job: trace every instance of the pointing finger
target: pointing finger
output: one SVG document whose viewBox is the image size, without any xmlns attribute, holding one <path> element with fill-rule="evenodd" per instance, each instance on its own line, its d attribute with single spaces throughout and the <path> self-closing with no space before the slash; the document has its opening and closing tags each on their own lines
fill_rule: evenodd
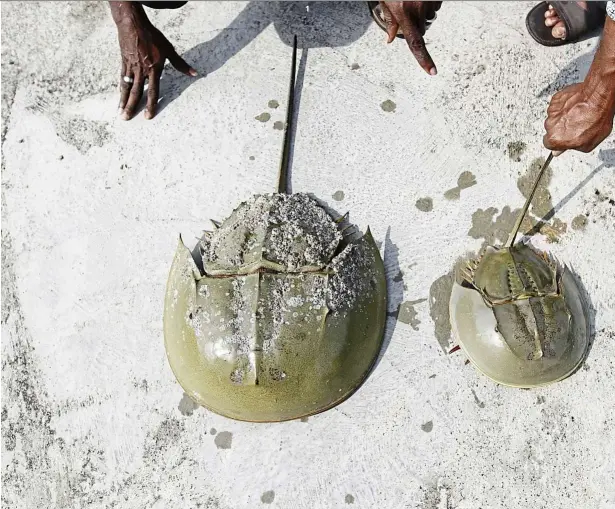
<svg viewBox="0 0 615 509">
<path fill-rule="evenodd" d="M 414 24 L 412 24 L 408 17 L 404 16 L 400 21 L 403 33 L 410 50 L 419 64 L 425 71 L 431 75 L 437 75 L 437 70 L 433 61 L 426 48 L 424 40 L 417 28 Z"/>
<path fill-rule="evenodd" d="M 173 67 L 181 73 L 195 77 L 198 75 L 197 71 L 190 66 L 184 59 L 179 56 L 175 50 L 172 50 L 168 57 L 169 60 Z"/>
</svg>

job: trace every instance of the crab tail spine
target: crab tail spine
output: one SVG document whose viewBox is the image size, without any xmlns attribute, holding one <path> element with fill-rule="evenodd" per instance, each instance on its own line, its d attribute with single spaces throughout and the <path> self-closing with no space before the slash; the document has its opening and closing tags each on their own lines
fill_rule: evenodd
<svg viewBox="0 0 615 509">
<path fill-rule="evenodd" d="M 505 246 L 505 247 L 509 248 L 514 245 L 515 239 L 521 226 L 523 220 L 528 210 L 533 197 L 540 181 L 544 173 L 545 172 L 554 156 L 553 152 L 550 153 L 537 176 L 532 189 L 518 217 L 511 233 Z"/>
<path fill-rule="evenodd" d="M 295 84 L 296 72 L 297 50 L 297 36 L 293 36 L 293 48 L 291 70 L 286 119 L 284 135 L 282 155 L 280 165 L 278 188 L 278 193 L 289 194 L 289 167 L 291 146 L 292 124 L 294 114 Z"/>
</svg>

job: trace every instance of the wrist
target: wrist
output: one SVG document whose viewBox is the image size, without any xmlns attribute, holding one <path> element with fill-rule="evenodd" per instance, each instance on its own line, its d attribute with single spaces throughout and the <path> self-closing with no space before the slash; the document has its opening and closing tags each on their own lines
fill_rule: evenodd
<svg viewBox="0 0 615 509">
<path fill-rule="evenodd" d="M 113 19 L 118 28 L 122 25 L 131 25 L 140 24 L 142 25 L 149 22 L 144 10 L 140 2 L 126 1 L 109 1 L 110 8 Z"/>
</svg>

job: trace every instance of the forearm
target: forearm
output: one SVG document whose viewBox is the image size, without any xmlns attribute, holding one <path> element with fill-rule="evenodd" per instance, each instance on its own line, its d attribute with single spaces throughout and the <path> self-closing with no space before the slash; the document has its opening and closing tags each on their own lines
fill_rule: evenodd
<svg viewBox="0 0 615 509">
<path fill-rule="evenodd" d="M 615 115 L 615 20 L 609 16 L 613 14 L 610 12 L 606 19 L 603 33 L 601 41 L 585 81 L 585 84 L 588 88 L 607 108 L 611 116 Z"/>
</svg>

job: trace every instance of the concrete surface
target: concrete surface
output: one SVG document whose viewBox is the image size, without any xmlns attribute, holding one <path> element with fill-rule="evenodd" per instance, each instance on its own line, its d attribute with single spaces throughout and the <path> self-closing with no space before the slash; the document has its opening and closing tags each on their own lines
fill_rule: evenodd
<svg viewBox="0 0 615 509">
<path fill-rule="evenodd" d="M 592 154 L 569 153 L 557 159 L 533 210 L 538 216 L 554 206 L 556 213 L 532 241 L 573 265 L 590 298 L 595 341 L 586 365 L 571 378 L 545 389 L 525 391 L 496 386 L 455 355 L 443 352 L 450 344 L 445 304 L 455 259 L 507 234 L 538 158 L 547 155 L 540 142 L 548 97 L 556 90 L 584 76 L 597 40 L 559 49 L 540 48 L 525 32 L 524 15 L 533 3 L 445 3 L 426 40 L 440 71 L 435 79 L 420 71 L 401 42 L 388 46 L 362 3 L 301 6 L 291 4 L 191 3 L 182 10 L 152 14 L 155 23 L 205 77 L 194 81 L 171 71 L 164 75 L 164 108 L 155 120 L 123 122 L 116 117 L 119 64 L 115 30 L 105 3 L 2 3 L 2 425 L 3 501 L 6 508 L 422 508 L 615 508 L 615 297 L 615 188 L 613 136 Z M 302 53 L 298 123 L 293 165 L 293 189 L 313 192 L 364 229 L 369 223 L 386 256 L 391 296 L 386 349 L 373 375 L 353 397 L 335 409 L 303 421 L 265 425 L 234 422 L 194 407 L 174 379 L 165 357 L 162 334 L 163 291 L 179 232 L 188 240 L 197 236 L 210 218 L 223 218 L 242 198 L 274 188 L 282 137 L 278 122 L 284 118 L 293 29 L 309 51 Z"/>
</svg>

